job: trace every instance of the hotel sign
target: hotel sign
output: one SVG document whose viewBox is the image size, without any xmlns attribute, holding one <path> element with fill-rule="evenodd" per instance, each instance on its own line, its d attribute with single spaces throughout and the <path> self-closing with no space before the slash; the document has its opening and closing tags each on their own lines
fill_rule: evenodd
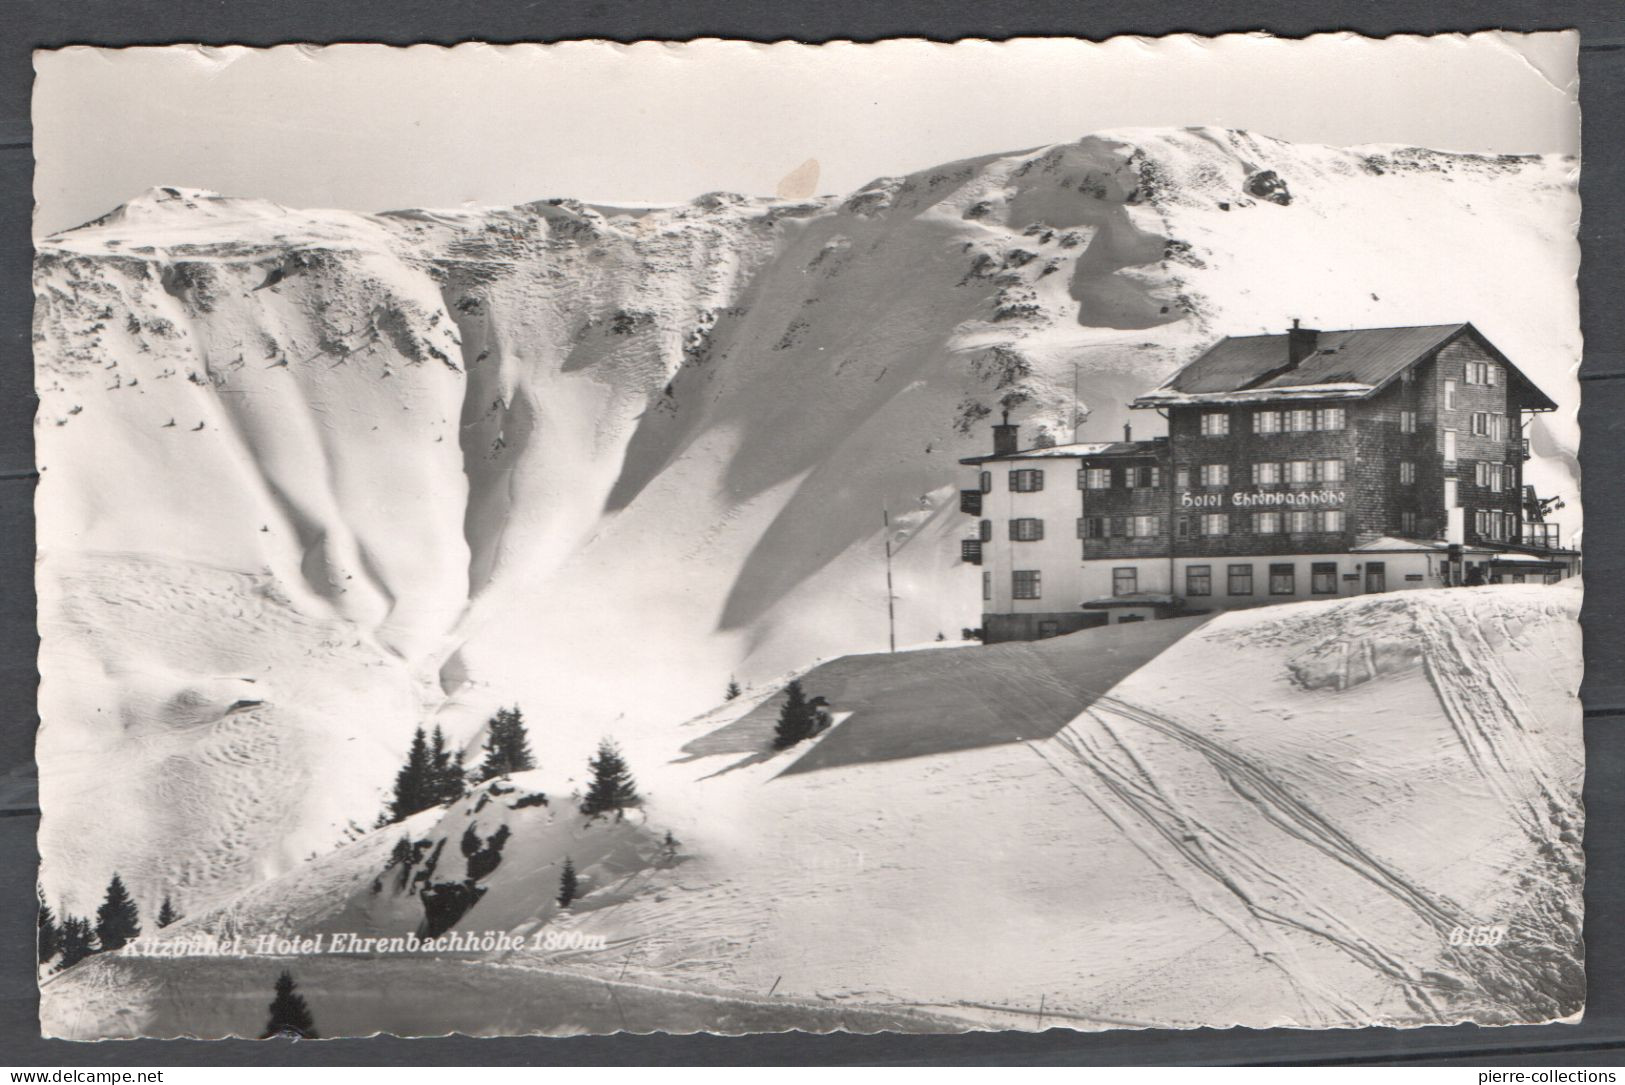
<svg viewBox="0 0 1625 1085">
<path fill-rule="evenodd" d="M 1239 491 L 1229 494 L 1230 504 L 1239 508 L 1309 508 L 1341 506 L 1345 499 L 1345 491 L 1314 490 L 1310 491 Z M 1223 507 L 1225 495 L 1221 493 L 1192 493 L 1187 491 L 1180 494 L 1179 503 L 1181 508 L 1191 509 Z"/>
</svg>

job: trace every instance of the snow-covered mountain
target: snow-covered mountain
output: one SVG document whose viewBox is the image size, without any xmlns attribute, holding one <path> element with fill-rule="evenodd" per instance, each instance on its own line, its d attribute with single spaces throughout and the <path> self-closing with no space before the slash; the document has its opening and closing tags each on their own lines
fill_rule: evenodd
<svg viewBox="0 0 1625 1085">
<path fill-rule="evenodd" d="M 647 211 L 556 200 L 488 211 L 314 212 L 183 189 L 156 189 L 93 223 L 42 242 L 36 258 L 42 709 L 40 749 L 46 891 L 64 906 L 85 913 L 116 868 L 145 908 L 170 892 L 199 913 L 334 846 L 348 821 L 368 825 L 415 726 L 433 721 L 468 739 L 497 704 L 522 703 L 546 767 L 577 766 L 606 731 L 645 762 L 664 756 L 673 724 L 713 705 L 730 673 L 759 687 L 829 656 L 885 646 L 882 510 L 902 534 L 895 558 L 900 641 L 914 644 L 977 623 L 975 574 L 958 565 L 957 457 L 984 449 L 989 416 L 1009 404 L 1029 434 L 1071 435 L 1074 386 L 1088 415 L 1083 436 L 1118 433 L 1129 400 L 1223 334 L 1280 330 L 1294 317 L 1323 328 L 1472 321 L 1569 409 L 1535 423 L 1535 482 L 1574 495 L 1577 203 L 1571 160 L 1294 145 L 1239 131 L 1121 131 L 876 181 L 853 195 L 794 202 L 719 194 Z"/>
</svg>

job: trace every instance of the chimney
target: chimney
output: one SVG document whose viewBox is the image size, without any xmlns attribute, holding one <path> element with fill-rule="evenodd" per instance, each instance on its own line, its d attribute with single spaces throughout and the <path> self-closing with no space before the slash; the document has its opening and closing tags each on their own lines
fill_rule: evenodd
<svg viewBox="0 0 1625 1085">
<path fill-rule="evenodd" d="M 1019 426 L 1009 423 L 1008 410 L 1003 413 L 1003 422 L 993 426 L 993 455 L 998 456 L 1013 455 L 1017 451 Z"/>
<path fill-rule="evenodd" d="M 1296 367 L 1316 351 L 1319 331 L 1313 329 L 1300 327 L 1299 319 L 1294 318 L 1288 334 L 1289 357 L 1288 362 L 1289 368 Z"/>
</svg>

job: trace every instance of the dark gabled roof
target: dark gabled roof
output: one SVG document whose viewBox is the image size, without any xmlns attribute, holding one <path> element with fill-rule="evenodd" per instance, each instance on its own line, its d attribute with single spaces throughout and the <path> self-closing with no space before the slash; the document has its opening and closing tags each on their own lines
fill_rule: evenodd
<svg viewBox="0 0 1625 1085">
<path fill-rule="evenodd" d="M 1328 384 L 1358 384 L 1375 386 L 1460 332 L 1466 324 L 1403 328 L 1386 328 L 1320 332 L 1316 350 L 1297 366 L 1286 370 L 1289 337 L 1284 334 L 1225 338 L 1193 362 L 1162 387 L 1181 393 L 1233 392 L 1253 388 L 1280 388 Z"/>
<path fill-rule="evenodd" d="M 1134 406 L 1154 406 L 1182 402 L 1262 400 L 1279 397 L 1306 398 L 1324 393 L 1328 398 L 1364 398 L 1383 388 L 1406 368 L 1461 335 L 1470 334 L 1490 352 L 1529 393 L 1535 409 L 1555 409 L 1555 405 L 1469 323 L 1440 325 L 1357 329 L 1317 332 L 1316 349 L 1296 366 L 1289 365 L 1289 338 L 1288 334 L 1225 337 L 1153 392 L 1136 399 Z"/>
</svg>

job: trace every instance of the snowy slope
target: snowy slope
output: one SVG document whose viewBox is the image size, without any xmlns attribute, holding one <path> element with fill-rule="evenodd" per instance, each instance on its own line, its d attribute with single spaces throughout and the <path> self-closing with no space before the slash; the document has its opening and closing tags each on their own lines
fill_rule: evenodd
<svg viewBox="0 0 1625 1085">
<path fill-rule="evenodd" d="M 45 983 L 43 1021 L 55 1035 L 218 1035 L 257 1028 L 275 970 L 288 965 L 308 985 L 319 1026 L 337 1033 L 652 1029 L 1040 1027 L 1497 1023 L 1570 1017 L 1580 1010 L 1581 764 L 1577 585 L 1412 592 L 1233 612 L 1215 618 L 1103 695 L 1051 738 L 783 775 L 797 751 L 765 757 L 770 723 L 745 743 L 729 724 L 750 714 L 748 697 L 698 719 L 633 762 L 651 801 L 624 821 L 582 819 L 564 795 L 570 781 L 545 768 L 358 842 L 163 932 L 168 937 L 424 932 L 418 872 L 388 865 L 400 837 L 443 855 L 427 882 L 467 879 L 466 858 L 502 833 L 501 860 L 475 880 L 485 890 L 456 930 L 601 935 L 604 949 L 384 956 L 384 963 L 318 956 L 191 960 L 157 968 L 116 955 L 98 958 Z M 580 979 L 602 980 L 610 997 L 668 993 L 627 1022 L 607 1003 L 588 1014 L 579 999 Z M 565 854 L 584 871 L 584 897 L 566 914 L 551 901 Z M 1451 944 L 1455 931 L 1501 927 L 1495 948 Z M 373 999 L 380 967 L 420 996 Z M 1064 637 L 1084 668 L 1106 629 Z M 902 688 L 930 653 L 893 657 Z M 989 650 L 961 648 L 973 673 Z M 433 1001 L 453 981 L 457 999 Z"/>
<path fill-rule="evenodd" d="M 1278 330 L 1293 317 L 1324 327 L 1472 320 L 1558 398 L 1572 403 L 1577 355 L 1573 162 L 1394 149 L 1296 146 L 1243 132 L 1130 130 L 878 180 L 850 197 L 791 202 L 718 194 L 648 212 L 554 200 L 505 209 L 367 215 L 310 211 L 180 189 L 156 189 L 99 221 L 42 242 L 36 261 L 40 576 L 48 637 L 42 652 L 42 776 L 122 778 L 130 795 L 153 794 L 160 772 L 201 773 L 221 743 L 272 793 L 315 798 L 236 803 L 202 785 L 170 800 L 208 828 L 199 844 L 169 836 L 149 810 L 115 841 L 102 838 L 96 813 L 42 779 L 47 889 L 81 910 L 118 865 L 146 904 L 182 875 L 199 907 L 335 842 L 348 819 L 367 824 L 414 725 L 435 719 L 466 738 L 498 703 L 520 702 L 540 728 L 544 761 L 576 765 L 607 730 L 634 748 L 711 703 L 730 673 L 757 684 L 825 657 L 883 647 L 886 629 L 879 535 L 883 508 L 898 526 L 899 639 L 910 644 L 977 623 L 974 575 L 956 563 L 958 457 L 984 448 L 988 416 L 1009 402 L 1027 431 L 1068 436 L 1075 366 L 1091 435 L 1115 435 L 1127 401 L 1223 334 Z M 1534 479 L 1573 496 L 1576 431 L 1571 410 L 1536 422 Z M 216 570 L 265 587 L 282 622 L 310 631 L 309 643 L 238 618 L 208 586 Z M 270 670 L 325 689 L 294 704 L 291 684 L 260 700 L 252 742 L 237 741 L 236 680 Z M 122 601 L 73 610 L 69 585 L 89 569 Z M 172 649 L 158 670 L 136 616 L 156 608 Z M 213 839 L 253 842 L 255 868 L 221 862 Z M 224 670 L 208 654 L 226 643 L 241 657 Z"/>
</svg>

